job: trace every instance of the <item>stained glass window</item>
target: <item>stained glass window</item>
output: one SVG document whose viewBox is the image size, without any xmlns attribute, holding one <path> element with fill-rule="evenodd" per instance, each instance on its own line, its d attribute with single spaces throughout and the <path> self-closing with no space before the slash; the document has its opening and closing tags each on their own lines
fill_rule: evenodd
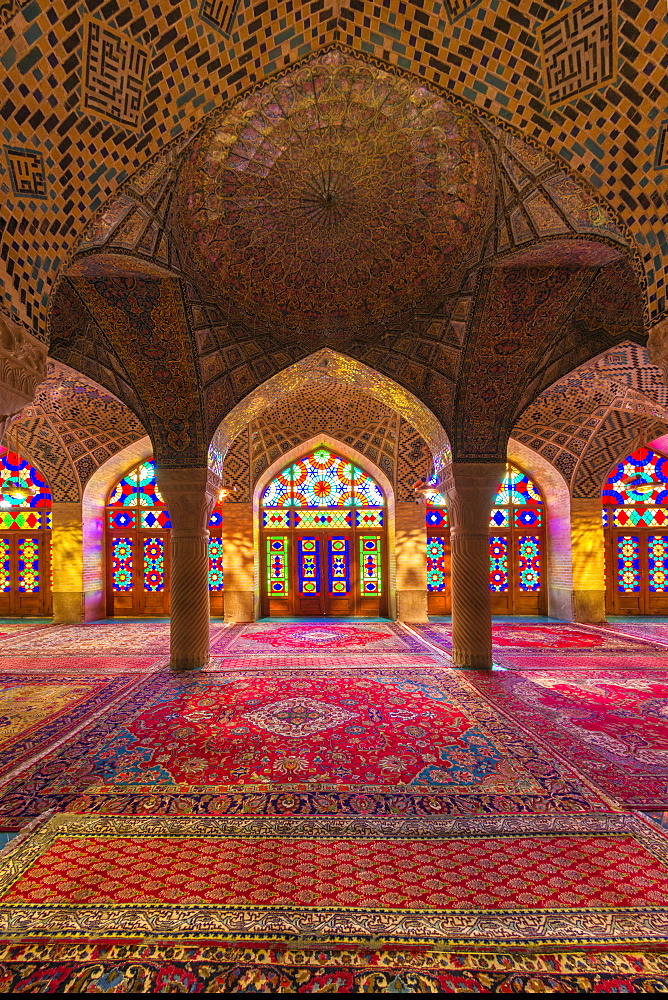
<svg viewBox="0 0 668 1000">
<path fill-rule="evenodd" d="M 165 581 L 164 570 L 164 541 L 159 535 L 154 537 L 144 537 L 143 542 L 144 574 L 144 590 L 148 592 L 164 592 Z"/>
<path fill-rule="evenodd" d="M 506 537 L 502 536 L 491 536 L 489 541 L 490 549 L 490 589 L 494 592 L 504 593 L 508 591 L 509 582 L 508 567 L 508 541 Z"/>
<path fill-rule="evenodd" d="M 640 505 L 649 507 L 668 506 L 668 458 L 662 456 L 648 448 L 642 446 L 617 465 L 605 483 L 602 493 L 604 503 L 615 507 Z"/>
<path fill-rule="evenodd" d="M 622 593 L 639 593 L 641 577 L 640 568 L 640 549 L 638 536 L 620 536 L 617 540 L 617 572 L 618 590 Z"/>
<path fill-rule="evenodd" d="M 267 508 L 301 507 L 306 508 L 367 507 L 383 507 L 385 502 L 382 492 L 372 478 L 351 462 L 336 455 L 325 448 L 318 448 L 303 458 L 287 466 L 265 489 L 262 498 L 262 507 Z"/>
<path fill-rule="evenodd" d="M 222 592 L 224 581 L 223 568 L 223 554 L 222 537 L 218 536 L 210 536 L 208 543 L 209 567 L 209 592 Z"/>
<path fill-rule="evenodd" d="M 19 593 L 38 593 L 40 589 L 39 563 L 40 547 L 38 538 L 25 537 L 18 540 L 18 587 Z"/>
<path fill-rule="evenodd" d="M 381 555 L 381 539 L 377 536 L 363 536 L 359 538 L 360 552 L 360 592 L 362 596 L 376 596 L 382 594 Z"/>
<path fill-rule="evenodd" d="M 289 592 L 288 538 L 284 536 L 271 536 L 266 539 L 267 551 L 267 579 L 269 595 L 276 597 L 287 597 Z"/>
<path fill-rule="evenodd" d="M 647 538 L 648 548 L 648 563 L 649 591 L 655 593 L 668 593 L 668 535 L 659 536 L 651 535 Z"/>
<path fill-rule="evenodd" d="M 431 592 L 443 592 L 446 588 L 445 563 L 445 542 L 442 537 L 435 536 L 427 538 L 427 589 Z"/>
<path fill-rule="evenodd" d="M 316 537 L 303 537 L 298 538 L 298 591 L 300 596 L 309 597 L 319 597 L 321 592 L 320 573 L 320 540 Z"/>
<path fill-rule="evenodd" d="M 337 597 L 347 596 L 350 592 L 350 546 L 349 539 L 344 536 L 333 536 L 328 539 L 328 591 L 330 596 Z"/>
<path fill-rule="evenodd" d="M 155 471 L 155 464 L 152 460 L 140 464 L 133 470 L 121 479 L 112 490 L 108 500 L 109 506 L 129 507 L 136 506 L 146 508 L 165 507 L 164 501 L 157 486 Z"/>
<path fill-rule="evenodd" d="M 0 475 L 2 490 L 0 494 L 0 509 L 33 508 L 51 507 L 52 498 L 49 488 L 37 470 L 17 454 L 5 450 L 0 457 Z M 13 487 L 17 492 L 12 492 Z"/>
<path fill-rule="evenodd" d="M 128 537 L 117 537 L 112 539 L 112 590 L 116 592 L 131 592 L 133 587 L 133 546 L 132 539 Z"/>
<path fill-rule="evenodd" d="M 540 539 L 535 536 L 519 536 L 518 543 L 519 567 L 519 589 L 524 592 L 534 592 L 540 590 L 541 580 L 540 551 Z"/>
</svg>

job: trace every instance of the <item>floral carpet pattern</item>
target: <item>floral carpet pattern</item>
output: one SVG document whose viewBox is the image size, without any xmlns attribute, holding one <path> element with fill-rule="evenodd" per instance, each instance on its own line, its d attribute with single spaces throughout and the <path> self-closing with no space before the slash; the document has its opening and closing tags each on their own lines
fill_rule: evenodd
<svg viewBox="0 0 668 1000">
<path fill-rule="evenodd" d="M 610 631 L 621 634 L 654 642 L 659 642 L 668 645 L 668 623 L 655 623 L 650 620 L 644 623 L 611 623 L 601 627 Z"/>
<path fill-rule="evenodd" d="M 430 651 L 413 636 L 393 622 L 349 624 L 334 620 L 329 622 L 267 623 L 263 622 L 244 625 L 233 625 L 217 638 L 212 638 L 211 651 L 213 656 L 231 653 L 236 656 L 261 655 L 280 650 L 282 656 L 306 654 L 326 651 L 331 654 L 358 652 L 363 649 L 366 654 L 406 653 L 411 652 L 424 654 Z"/>
<path fill-rule="evenodd" d="M 0 831 L 21 831 L 0 854 L 0 992 L 667 992 L 668 984 L 668 828 L 637 811 L 668 811 L 668 670 L 666 650 L 632 633 L 542 622 L 494 624 L 495 661 L 503 671 L 456 671 L 447 655 L 449 627 L 439 622 L 409 630 L 394 622 L 337 621 L 212 624 L 212 662 L 205 670 L 177 676 L 167 668 L 168 622 L 124 622 L 48 627 L 1 637 L 0 680 Z"/>
<path fill-rule="evenodd" d="M 668 672 L 635 671 L 622 667 L 614 671 L 546 671 L 510 671 L 484 676 L 478 673 L 471 681 L 495 705 L 509 713 L 531 731 L 539 733 L 549 746 L 575 764 L 579 772 L 617 800 L 631 807 L 668 807 Z"/>
</svg>

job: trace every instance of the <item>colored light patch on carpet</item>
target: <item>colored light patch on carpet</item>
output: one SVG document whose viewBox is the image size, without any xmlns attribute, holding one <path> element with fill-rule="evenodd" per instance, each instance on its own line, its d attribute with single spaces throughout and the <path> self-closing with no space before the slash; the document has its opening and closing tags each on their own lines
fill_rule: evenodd
<svg viewBox="0 0 668 1000">
<path fill-rule="evenodd" d="M 0 675 L 0 775 L 7 773 L 30 757 L 49 748 L 54 741 L 62 739 L 74 727 L 107 705 L 110 701 L 127 690 L 134 681 L 123 678 L 86 678 L 49 674 L 29 682 L 21 675 L 14 676 Z"/>
<path fill-rule="evenodd" d="M 594 950 L 524 955 L 511 952 L 450 952 L 416 946 L 399 950 L 349 946 L 291 949 L 278 945 L 262 947 L 207 946 L 174 941 L 162 946 L 146 944 L 114 946 L 104 942 L 66 946 L 40 942 L 41 961 L 35 959 L 34 948 L 11 945 L 0 963 L 0 987 L 5 992 L 227 993 L 232 992 L 277 993 L 443 993 L 460 992 L 483 993 L 552 992 L 651 993 L 664 992 L 668 974 L 668 956 L 657 953 L 633 951 L 617 952 Z"/>
<path fill-rule="evenodd" d="M 2 642 L 2 653 L 8 656 L 23 654 L 33 658 L 38 657 L 120 654 L 137 655 L 153 653 L 157 655 L 169 653 L 169 622 L 124 623 L 120 622 L 113 624 L 94 624 L 54 626 L 37 632 L 9 637 Z M 214 640 L 217 634 L 223 631 L 223 626 L 212 626 L 211 633 Z"/>
<path fill-rule="evenodd" d="M 280 623 L 254 623 L 249 625 L 233 626 L 213 642 L 211 648 L 212 655 L 230 652 L 238 656 L 243 653 L 264 655 L 273 650 L 280 650 L 283 655 L 326 651 L 330 654 L 363 650 L 369 653 L 406 652 L 425 653 L 425 647 L 393 623 L 354 624 L 331 622 Z"/>
<path fill-rule="evenodd" d="M 516 670 L 485 677 L 480 674 L 470 680 L 497 705 L 510 713 L 531 730 L 539 733 L 548 745 L 572 761 L 579 772 L 618 800 L 630 806 L 668 804 L 668 675 L 649 672 L 624 670 L 618 677 L 608 671 L 531 671 L 524 674 Z"/>
<path fill-rule="evenodd" d="M 224 933 L 231 938 L 274 940 L 293 935 L 354 940 L 377 937 L 418 942 L 492 940 L 529 941 L 668 942 L 668 838 L 628 815 L 547 817 L 542 829 L 528 829 L 521 817 L 493 817 L 486 823 L 436 820 L 425 833 L 423 824 L 400 821 L 292 820 L 277 827 L 276 821 L 207 817 L 136 818 L 56 816 L 0 858 L 0 935 L 85 934 L 94 926 L 98 935 L 151 937 L 149 928 L 158 926 L 160 936 L 178 933 L 209 940 Z"/>
<path fill-rule="evenodd" d="M 650 621 L 646 623 L 631 623 L 627 624 L 617 623 L 610 623 L 603 627 L 608 631 L 652 641 L 658 641 L 662 643 L 668 644 L 668 623 L 654 623 Z"/>
<path fill-rule="evenodd" d="M 237 674 L 149 675 L 138 696 L 134 694 L 96 727 L 6 789 L 0 800 L 0 813 L 35 815 L 49 807 L 81 812 L 166 813 L 175 812 L 281 814 L 401 814 L 421 816 L 507 812 L 583 811 L 604 805 L 568 768 L 549 759 L 541 748 L 487 705 L 485 700 L 448 670 L 369 667 L 298 672 L 274 669 Z"/>
<path fill-rule="evenodd" d="M 495 653 L 511 648 L 534 650 L 537 655 L 553 650 L 594 651 L 608 650 L 612 651 L 633 650 L 647 654 L 648 646 L 634 641 L 632 637 L 619 634 L 607 633 L 566 625 L 515 625 L 492 624 L 492 640 Z M 421 636 L 448 651 L 452 649 L 452 629 L 450 624 L 433 623 L 429 625 L 417 625 L 411 626 Z"/>
<path fill-rule="evenodd" d="M 506 650 L 494 653 L 494 662 L 508 670 L 515 671 L 533 670 L 538 671 L 586 670 L 605 670 L 612 678 L 620 672 L 646 670 L 659 674 L 668 673 L 668 657 L 658 655 L 652 650 L 644 654 L 632 652 L 616 653 L 585 652 L 533 653 L 527 654 L 517 650 Z"/>
</svg>

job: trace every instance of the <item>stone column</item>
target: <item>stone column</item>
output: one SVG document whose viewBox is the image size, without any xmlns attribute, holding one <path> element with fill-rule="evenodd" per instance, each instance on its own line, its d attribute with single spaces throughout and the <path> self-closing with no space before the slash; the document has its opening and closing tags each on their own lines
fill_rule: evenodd
<svg viewBox="0 0 668 1000">
<path fill-rule="evenodd" d="M 214 474 L 207 468 L 158 468 L 157 473 L 158 485 L 169 510 L 171 521 L 170 650 L 170 665 L 174 670 L 181 671 L 201 668 L 208 663 L 210 611 L 208 583 L 208 523 L 216 498 L 219 485 Z"/>
<path fill-rule="evenodd" d="M 600 496 L 593 498 L 571 498 L 571 534 L 573 589 L 573 618 L 574 622 L 591 623 L 605 622 L 605 539 L 602 521 L 602 500 Z"/>
<path fill-rule="evenodd" d="M 490 560 L 489 555 L 489 518 L 494 499 L 505 472 L 505 463 L 461 463 L 452 463 L 447 478 L 439 487 L 446 492 L 451 523 L 452 640 L 452 659 L 456 666 L 490 669 L 492 665 L 491 600 L 489 585 Z"/>
<path fill-rule="evenodd" d="M 226 622 L 247 622 L 255 620 L 254 540 L 253 503 L 226 503 L 224 510 L 223 533 L 224 603 L 224 617 Z"/>
<path fill-rule="evenodd" d="M 395 531 L 397 618 L 410 623 L 428 623 L 427 606 L 426 542 L 425 507 L 423 503 L 409 502 L 397 502 L 395 509 Z"/>
</svg>

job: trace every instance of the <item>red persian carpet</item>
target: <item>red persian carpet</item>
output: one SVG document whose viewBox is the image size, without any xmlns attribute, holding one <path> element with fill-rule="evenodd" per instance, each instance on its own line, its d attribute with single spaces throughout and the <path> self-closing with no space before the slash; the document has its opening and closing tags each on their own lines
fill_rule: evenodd
<svg viewBox="0 0 668 1000">
<path fill-rule="evenodd" d="M 247 625 L 232 625 L 212 641 L 211 650 L 213 656 L 231 652 L 234 656 L 263 655 L 279 650 L 284 657 L 293 654 L 308 654 L 325 651 L 330 654 L 357 652 L 363 650 L 368 654 L 393 652 L 426 654 L 428 649 L 400 626 L 390 622 L 353 624 L 330 622 L 268 623 L 255 623 Z"/>
<path fill-rule="evenodd" d="M 548 746 L 573 762 L 578 771 L 618 801 L 632 807 L 660 808 L 668 805 L 668 675 L 643 670 L 636 672 L 622 668 L 618 676 L 612 671 L 591 670 L 585 675 L 582 670 L 528 671 L 524 675 L 518 670 L 494 673 L 486 676 L 479 672 L 471 676 L 470 681 L 495 705 L 508 712 L 532 732 L 539 733 Z"/>
<path fill-rule="evenodd" d="M 492 638 L 495 656 L 506 649 L 533 650 L 539 655 L 553 650 L 606 651 L 634 651 L 647 655 L 651 652 L 651 648 L 631 636 L 620 633 L 600 631 L 575 625 L 559 624 L 496 624 L 492 624 Z M 450 624 L 440 623 L 411 626 L 419 635 L 449 652 L 452 647 L 452 630 Z M 657 649 L 656 654 L 665 654 L 665 650 Z"/>
<path fill-rule="evenodd" d="M 546 759 L 544 749 L 493 710 L 466 681 L 444 668 L 378 666 L 311 670 L 307 673 L 277 668 L 181 675 L 152 674 L 113 712 L 0 793 L 0 815 L 35 814 L 51 808 L 80 812 L 183 813 L 341 814 L 405 815 L 473 814 L 503 812 L 581 811 L 604 806 L 568 766 Z"/>
<path fill-rule="evenodd" d="M 578 670 L 595 671 L 603 670 L 614 676 L 623 671 L 647 670 L 655 673 L 668 675 L 668 655 L 657 655 L 659 651 L 650 649 L 643 654 L 634 652 L 612 653 L 565 651 L 540 653 L 534 651 L 529 654 L 512 649 L 494 653 L 494 663 L 510 671 L 529 671 L 533 670 L 562 671 Z"/>
<path fill-rule="evenodd" d="M 245 993 L 495 993 L 548 992 L 647 993 L 664 992 L 668 977 L 668 956 L 659 952 L 617 951 L 599 948 L 547 954 L 436 949 L 415 945 L 391 948 L 332 946 L 290 948 L 279 943 L 262 946 L 209 945 L 179 940 L 137 945 L 92 941 L 88 943 L 39 943 L 40 961 L 35 959 L 35 945 L 0 944 L 0 991 L 22 993 Z"/>
<path fill-rule="evenodd" d="M 0 938 L 50 939 L 54 934 L 73 940 L 95 936 L 114 939 L 182 937 L 207 942 L 219 940 L 265 943 L 304 937 L 360 944 L 372 937 L 396 944 L 496 945 L 545 944 L 668 945 L 668 840 L 657 827 L 632 816 L 590 813 L 579 816 L 441 818 L 428 824 L 400 818 L 383 820 L 293 816 L 279 824 L 265 817 L 131 817 L 55 816 L 0 857 Z"/>
</svg>

